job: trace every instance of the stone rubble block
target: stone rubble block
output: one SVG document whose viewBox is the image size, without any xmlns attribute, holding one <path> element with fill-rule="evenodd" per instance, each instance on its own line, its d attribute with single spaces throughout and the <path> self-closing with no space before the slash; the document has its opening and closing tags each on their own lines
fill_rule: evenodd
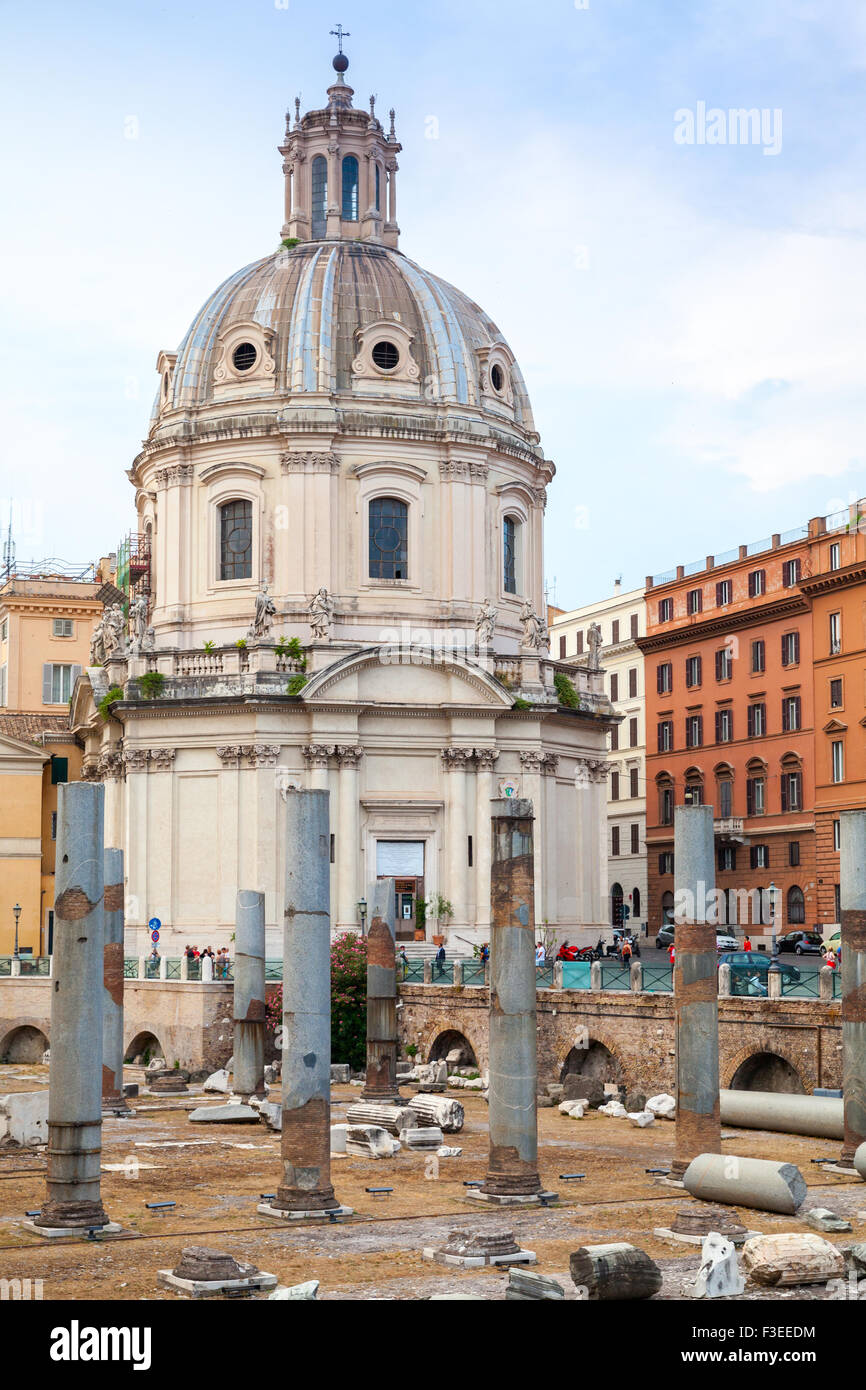
<svg viewBox="0 0 866 1390">
<path fill-rule="evenodd" d="M 230 1089 L 230 1075 L 228 1071 L 224 1069 L 219 1069 L 208 1077 L 204 1082 L 202 1087 L 203 1091 L 227 1094 Z"/>
<path fill-rule="evenodd" d="M 598 1107 L 599 1113 L 611 1118 L 623 1118 L 627 1116 L 627 1112 L 624 1105 L 618 1101 L 612 1101 L 607 1104 Z"/>
<path fill-rule="evenodd" d="M 386 1159 L 394 1157 L 400 1150 L 401 1143 L 380 1126 L 349 1124 L 346 1128 L 346 1151 L 348 1155 L 378 1159 Z"/>
<path fill-rule="evenodd" d="M 442 1145 L 436 1151 L 438 1157 L 443 1158 L 455 1158 L 461 1156 L 463 1151 L 461 1147 Z"/>
<path fill-rule="evenodd" d="M 463 1129 L 465 1114 L 463 1105 L 453 1097 L 425 1094 L 412 1097 L 407 1106 L 417 1117 L 417 1121 L 420 1126 L 434 1126 L 446 1133 L 456 1133 Z"/>
<path fill-rule="evenodd" d="M 330 1068 L 330 1080 L 332 1085 L 341 1084 L 349 1084 L 351 1079 L 351 1070 L 349 1064 L 331 1063 Z"/>
<path fill-rule="evenodd" d="M 512 1230 L 486 1226 L 482 1228 L 463 1228 L 452 1230 L 443 1248 L 426 1247 L 423 1251 L 423 1258 L 440 1264 L 471 1268 L 490 1265 L 537 1262 L 535 1252 L 521 1249 L 515 1238 Z"/>
<path fill-rule="evenodd" d="M 346 1119 L 350 1125 L 374 1125 L 384 1129 L 396 1137 L 402 1130 L 416 1127 L 419 1123 L 417 1113 L 408 1106 L 388 1105 L 362 1101 L 347 1106 Z"/>
<path fill-rule="evenodd" d="M 558 1108 L 561 1113 L 571 1118 L 578 1119 L 583 1118 L 589 1105 L 588 1100 L 568 1100 L 560 1103 Z"/>
<path fill-rule="evenodd" d="M 639 1128 L 643 1128 L 647 1127 L 655 1122 L 655 1116 L 649 1109 L 637 1112 L 628 1112 L 627 1116 L 631 1124 Z"/>
<path fill-rule="evenodd" d="M 815 1230 L 826 1233 L 840 1233 L 851 1232 L 853 1228 L 851 1223 L 846 1219 L 839 1216 L 828 1208 L 818 1207 L 806 1212 L 803 1217 L 806 1223 Z"/>
<path fill-rule="evenodd" d="M 260 1116 L 248 1104 L 229 1104 L 224 1105 L 200 1107 L 190 1112 L 188 1117 L 190 1122 L 203 1123 L 241 1123 L 258 1122 Z"/>
<path fill-rule="evenodd" d="M 746 1282 L 739 1272 L 736 1251 L 733 1242 L 717 1232 L 709 1232 L 702 1243 L 702 1262 L 696 1280 L 689 1291 L 694 1298 L 709 1298 L 737 1296 L 743 1293 Z"/>
<path fill-rule="evenodd" d="M 676 1101 L 674 1097 L 665 1093 L 661 1093 L 648 1099 L 645 1108 L 660 1119 L 675 1120 L 676 1116 Z"/>
<path fill-rule="evenodd" d="M 292 1286 L 278 1286 L 269 1296 L 269 1301 L 282 1301 L 293 1300 L 312 1301 L 316 1300 L 320 1284 L 319 1280 L 313 1280 Z"/>
<path fill-rule="evenodd" d="M 548 1300 L 565 1300 L 565 1291 L 562 1285 L 552 1278 L 516 1266 L 510 1269 L 504 1298 L 509 1301 Z"/>
<path fill-rule="evenodd" d="M 256 1108 L 261 1122 L 271 1131 L 281 1132 L 282 1126 L 282 1107 L 280 1103 L 260 1100 Z"/>
<path fill-rule="evenodd" d="M 402 1145 L 408 1150 L 415 1150 L 419 1151 L 436 1150 L 442 1146 L 444 1137 L 440 1129 L 428 1126 L 424 1127 L 417 1126 L 399 1131 L 399 1138 Z"/>
<path fill-rule="evenodd" d="M 779 1287 L 822 1282 L 845 1275 L 845 1261 L 842 1252 L 829 1242 L 810 1232 L 756 1236 L 746 1241 L 742 1250 L 745 1270 L 753 1282 L 763 1286 Z"/>
<path fill-rule="evenodd" d="M 48 1113 L 49 1093 L 45 1091 L 0 1095 L 0 1147 L 34 1147 L 48 1143 Z"/>
</svg>

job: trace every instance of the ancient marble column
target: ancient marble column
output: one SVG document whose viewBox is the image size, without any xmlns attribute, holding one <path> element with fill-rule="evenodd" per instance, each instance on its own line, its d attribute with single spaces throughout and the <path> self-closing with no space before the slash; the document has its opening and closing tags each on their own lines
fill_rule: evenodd
<svg viewBox="0 0 866 1390">
<path fill-rule="evenodd" d="M 286 860 L 283 964 L 282 1128 L 281 1141 L 283 1179 L 272 1205 L 277 1212 L 314 1214 L 340 1207 L 330 1180 L 330 1055 L 331 1049 L 329 792 L 319 790 L 289 792 L 286 801 Z"/>
<path fill-rule="evenodd" d="M 537 1158 L 537 1054 L 533 834 L 533 809 L 530 800 L 498 799 L 491 802 L 493 843 L 489 1029 L 489 1168 L 480 1192 L 491 1199 L 526 1198 L 540 1192 Z"/>
<path fill-rule="evenodd" d="M 843 1162 L 851 1163 L 856 1149 L 866 1141 L 866 810 L 851 810 L 840 813 L 840 884 L 842 1007 L 842 1080 L 844 1115 Z"/>
<path fill-rule="evenodd" d="M 129 1109 L 123 1091 L 123 1063 L 124 1047 L 123 1024 L 124 984 L 124 889 L 123 850 L 115 848 L 105 848 L 104 853 L 103 1040 L 102 1087 L 102 1115 L 128 1115 Z"/>
<path fill-rule="evenodd" d="M 360 1098 L 382 1104 L 398 1104 L 402 1102 L 396 1079 L 397 1046 L 395 918 L 396 914 L 395 881 L 392 877 L 373 881 L 368 889 L 367 976 L 367 1051 L 366 1082 Z"/>
<path fill-rule="evenodd" d="M 360 804 L 359 799 L 359 767 L 362 749 L 355 745 L 337 745 L 335 752 L 339 763 L 339 789 L 337 841 L 336 846 L 337 868 L 337 927 L 342 930 L 351 930 L 357 927 L 358 915 L 359 881 L 358 877 Z"/>
<path fill-rule="evenodd" d="M 712 806 L 681 806 L 674 812 L 675 936 L 674 995 L 677 1088 L 676 1135 L 672 1176 L 680 1178 L 697 1154 L 721 1152 L 716 924 L 707 920 L 714 903 L 715 874 Z"/>
<path fill-rule="evenodd" d="M 245 1100 L 254 1095 L 264 1095 L 265 997 L 265 894 L 259 891 L 239 890 L 237 894 L 234 970 L 234 1092 Z"/>
<path fill-rule="evenodd" d="M 476 766 L 475 845 L 474 849 L 476 893 L 476 912 L 475 925 L 481 941 L 489 937 L 491 918 L 491 871 L 492 853 L 491 830 L 491 802 L 493 790 L 493 772 L 498 753 L 498 748 L 475 748 Z"/>
<path fill-rule="evenodd" d="M 466 794 L 467 769 L 473 750 L 460 747 L 448 747 L 442 751 L 443 767 L 449 775 L 446 787 L 446 796 L 448 807 L 448 876 L 443 895 L 450 900 L 453 908 L 453 916 L 450 920 L 450 926 L 466 926 L 467 913 L 468 844 Z M 449 923 L 440 923 L 440 932 L 448 927 Z"/>
<path fill-rule="evenodd" d="M 58 825 L 55 880 L 53 982 L 51 997 L 51 1060 L 49 1089 L 47 1199 L 33 1225 L 45 1229 L 103 1227 L 110 1221 L 101 1201 L 100 1181 L 102 1104 L 104 889 L 103 841 L 104 791 L 100 784 L 73 782 L 58 786 Z"/>
</svg>

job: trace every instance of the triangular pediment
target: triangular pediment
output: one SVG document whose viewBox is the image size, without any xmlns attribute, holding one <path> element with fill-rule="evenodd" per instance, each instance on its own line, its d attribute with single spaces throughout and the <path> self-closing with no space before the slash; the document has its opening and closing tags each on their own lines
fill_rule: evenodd
<svg viewBox="0 0 866 1390">
<path fill-rule="evenodd" d="M 5 772 L 20 771 L 41 771 L 42 766 L 48 761 L 50 756 L 37 746 L 24 740 L 20 740 L 7 734 L 0 733 L 0 769 Z"/>
<path fill-rule="evenodd" d="M 309 703 L 373 704 L 383 707 L 451 707 L 462 706 L 500 710 L 511 709 L 514 697 L 493 676 L 472 660 L 451 653 L 445 655 L 435 649 L 416 647 L 410 649 L 375 647 L 348 654 L 313 676 L 303 690 L 303 699 Z"/>
<path fill-rule="evenodd" d="M 842 733 L 847 731 L 848 726 L 844 723 L 833 717 L 827 724 L 823 726 L 823 732 L 828 734 L 835 733 Z"/>
</svg>

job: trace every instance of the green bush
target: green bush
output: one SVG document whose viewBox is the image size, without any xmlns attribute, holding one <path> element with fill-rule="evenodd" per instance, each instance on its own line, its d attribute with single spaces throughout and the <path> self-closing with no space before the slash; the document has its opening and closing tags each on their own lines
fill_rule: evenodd
<svg viewBox="0 0 866 1390">
<path fill-rule="evenodd" d="M 512 704 L 512 709 L 519 710 L 527 710 L 531 708 L 531 702 L 519 696 Z"/>
<path fill-rule="evenodd" d="M 205 653 L 212 653 L 215 648 L 215 642 L 212 640 L 205 640 L 203 644 L 203 648 Z"/>
<path fill-rule="evenodd" d="M 124 699 L 124 693 L 121 687 L 112 685 L 98 703 L 98 709 L 102 719 L 106 722 L 110 716 L 113 704 Z"/>
<path fill-rule="evenodd" d="M 580 698 L 572 682 L 564 672 L 559 671 L 554 674 L 554 685 L 560 705 L 571 709 L 580 708 Z"/>
<path fill-rule="evenodd" d="M 300 243 L 300 238 L 283 238 L 281 244 L 283 248 L 292 249 Z"/>
<path fill-rule="evenodd" d="M 163 673 L 156 671 L 144 673 L 139 679 L 139 687 L 142 694 L 146 699 L 158 698 L 163 692 L 165 681 L 165 677 Z"/>
<path fill-rule="evenodd" d="M 355 933 L 345 933 L 333 942 L 331 948 L 331 1056 L 336 1062 L 348 1063 L 353 1070 L 363 1069 L 366 1060 L 367 992 L 367 946 L 365 938 Z M 269 1028 L 275 1034 L 282 1024 L 283 988 L 281 983 L 268 993 L 266 1013 Z"/>
<path fill-rule="evenodd" d="M 289 681 L 285 692 L 290 696 L 297 696 L 308 682 L 308 678 L 301 674 L 295 674 Z"/>
</svg>

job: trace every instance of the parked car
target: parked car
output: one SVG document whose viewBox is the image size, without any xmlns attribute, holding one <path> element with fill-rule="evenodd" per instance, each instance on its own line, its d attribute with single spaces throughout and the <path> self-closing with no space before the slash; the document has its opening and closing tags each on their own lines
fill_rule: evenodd
<svg viewBox="0 0 866 1390">
<path fill-rule="evenodd" d="M 666 924 L 660 928 L 656 938 L 656 949 L 665 949 L 674 943 L 674 928 L 673 924 Z"/>
<path fill-rule="evenodd" d="M 841 947 L 841 929 L 835 932 L 828 938 L 822 942 L 821 951 L 821 955 L 826 955 L 827 951 L 831 948 L 838 954 Z"/>
<path fill-rule="evenodd" d="M 733 951 L 737 949 L 738 943 L 736 938 L 729 933 L 716 931 L 716 945 L 717 951 Z"/>
<path fill-rule="evenodd" d="M 820 934 L 801 930 L 794 930 L 777 939 L 778 952 L 793 952 L 797 955 L 821 953 L 824 946 L 823 939 Z"/>
<path fill-rule="evenodd" d="M 745 971 L 753 972 L 761 976 L 766 975 L 772 962 L 772 957 L 765 953 L 738 951 L 722 952 L 717 963 L 731 965 L 740 975 Z M 784 979 L 795 982 L 801 980 L 801 973 L 796 966 L 779 963 L 779 969 Z"/>
</svg>

